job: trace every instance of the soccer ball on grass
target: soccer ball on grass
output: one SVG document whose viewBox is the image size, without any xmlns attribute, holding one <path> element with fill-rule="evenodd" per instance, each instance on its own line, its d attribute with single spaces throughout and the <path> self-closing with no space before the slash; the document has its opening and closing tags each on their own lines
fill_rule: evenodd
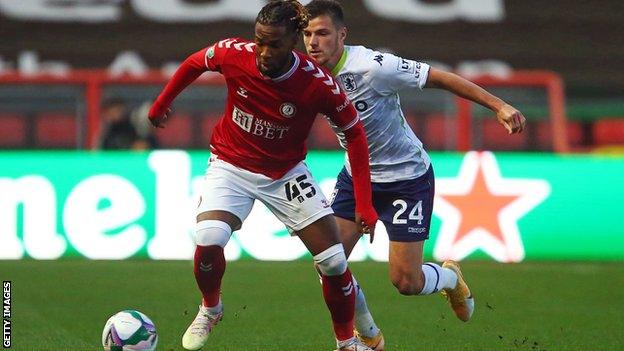
<svg viewBox="0 0 624 351">
<path fill-rule="evenodd" d="M 133 310 L 125 310 L 115 314 L 106 321 L 102 335 L 102 344 L 105 351 L 151 351 L 155 350 L 158 339 L 154 323 L 143 313 Z"/>
</svg>

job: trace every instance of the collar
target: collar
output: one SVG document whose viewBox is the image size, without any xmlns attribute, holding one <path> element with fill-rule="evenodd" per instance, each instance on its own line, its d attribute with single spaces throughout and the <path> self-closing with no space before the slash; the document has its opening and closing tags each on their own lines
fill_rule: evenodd
<svg viewBox="0 0 624 351">
<path fill-rule="evenodd" d="M 294 62 L 292 66 L 287 72 L 280 76 L 276 78 L 270 78 L 275 82 L 280 82 L 285 80 L 291 77 L 294 73 L 298 67 L 300 63 L 300 59 L 298 55 L 293 52 L 292 53 L 294 57 Z"/>
<path fill-rule="evenodd" d="M 344 66 L 347 58 L 347 51 L 346 46 L 343 50 L 342 54 L 338 62 L 334 68 L 331 71 L 332 76 L 336 76 Z"/>
</svg>

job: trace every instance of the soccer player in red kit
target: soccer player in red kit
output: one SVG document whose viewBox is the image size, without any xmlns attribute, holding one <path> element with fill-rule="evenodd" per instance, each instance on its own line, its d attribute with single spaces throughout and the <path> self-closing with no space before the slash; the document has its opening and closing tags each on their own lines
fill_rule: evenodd
<svg viewBox="0 0 624 351">
<path fill-rule="evenodd" d="M 224 114 L 214 130 L 211 141 L 211 157 L 198 209 L 195 241 L 194 274 L 203 298 L 198 314 L 183 336 L 182 342 L 184 349 L 197 350 L 205 344 L 212 329 L 223 317 L 223 306 L 220 296 L 220 287 L 226 264 L 223 250 L 233 231 L 238 229 L 250 212 L 255 199 L 262 201 L 287 227 L 301 239 L 311 253 L 322 275 L 324 298 L 330 312 L 339 350 L 370 350 L 353 337 L 354 295 L 352 280 L 331 208 L 303 161 L 306 153 L 305 142 L 316 115 L 321 113 L 329 117 L 344 133 L 348 142 L 348 156 L 353 167 L 357 220 L 364 232 L 373 232 L 378 215 L 372 206 L 367 142 L 356 111 L 329 73 L 304 54 L 293 51 L 303 28 L 307 27 L 307 11 L 296 1 L 269 1 L 256 18 L 254 43 L 235 38 L 222 40 L 189 56 L 181 65 L 152 106 L 148 116 L 153 125 L 160 128 L 168 115 L 171 102 L 187 86 L 205 71 L 217 71 L 225 76 L 228 92 Z"/>
</svg>

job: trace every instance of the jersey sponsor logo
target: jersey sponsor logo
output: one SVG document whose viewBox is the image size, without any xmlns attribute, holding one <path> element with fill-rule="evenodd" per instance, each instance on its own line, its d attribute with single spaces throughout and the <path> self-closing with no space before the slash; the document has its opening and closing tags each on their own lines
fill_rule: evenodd
<svg viewBox="0 0 624 351">
<path fill-rule="evenodd" d="M 340 79 L 341 79 L 344 90 L 348 92 L 352 92 L 356 90 L 358 88 L 354 75 L 350 73 L 346 74 L 340 75 Z"/>
<path fill-rule="evenodd" d="M 233 110 L 232 116 L 232 120 L 240 127 L 244 130 L 250 133 L 252 125 L 254 117 L 253 115 L 242 111 L 236 107 L 234 107 Z"/>
<path fill-rule="evenodd" d="M 247 132 L 270 140 L 277 139 L 282 139 L 290 127 L 281 125 L 255 117 L 251 114 L 242 111 L 236 107 L 234 107 L 232 117 L 233 121 L 242 129 Z"/>
<path fill-rule="evenodd" d="M 366 111 L 368 109 L 368 105 L 365 101 L 361 100 L 359 101 L 357 101 L 354 105 L 357 111 L 362 112 Z"/>
<path fill-rule="evenodd" d="M 350 103 L 350 102 L 347 98 L 342 104 L 336 107 L 336 111 L 339 112 L 340 112 L 346 108 Z"/>
<path fill-rule="evenodd" d="M 413 61 L 408 60 L 401 58 L 398 63 L 397 70 L 398 72 L 411 73 L 409 74 L 414 73 L 414 70 L 415 66 Z"/>
<path fill-rule="evenodd" d="M 373 60 L 377 62 L 381 67 L 382 65 L 382 64 L 384 57 L 382 54 L 379 54 L 375 56 Z"/>
<path fill-rule="evenodd" d="M 295 105 L 291 103 L 287 102 L 281 105 L 279 111 L 280 109 L 280 113 L 283 117 L 290 118 L 294 116 L 297 110 Z"/>
</svg>

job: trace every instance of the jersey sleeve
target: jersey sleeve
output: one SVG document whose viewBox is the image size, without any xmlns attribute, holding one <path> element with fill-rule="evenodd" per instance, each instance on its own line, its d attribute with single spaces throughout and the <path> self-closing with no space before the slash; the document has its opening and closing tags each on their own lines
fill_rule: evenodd
<svg viewBox="0 0 624 351">
<path fill-rule="evenodd" d="M 429 72 L 430 66 L 425 63 L 402 58 L 392 54 L 386 53 L 375 53 L 375 56 L 371 59 L 370 84 L 376 91 L 383 95 L 388 95 L 393 94 L 405 88 L 417 88 L 422 89 L 426 84 Z"/>
<path fill-rule="evenodd" d="M 228 52 L 232 45 L 239 43 L 241 41 L 237 38 L 231 38 L 218 41 L 208 48 L 204 49 L 203 63 L 206 68 L 211 71 L 221 72 L 222 66 L 226 58 Z"/>
<path fill-rule="evenodd" d="M 344 92 L 340 89 L 338 85 L 334 84 L 335 85 L 327 88 L 322 86 L 323 95 L 322 100 L 324 102 L 322 110 L 320 112 L 326 116 L 335 125 L 342 131 L 344 131 L 354 126 L 359 120 L 359 118 L 356 110 Z"/>
</svg>

